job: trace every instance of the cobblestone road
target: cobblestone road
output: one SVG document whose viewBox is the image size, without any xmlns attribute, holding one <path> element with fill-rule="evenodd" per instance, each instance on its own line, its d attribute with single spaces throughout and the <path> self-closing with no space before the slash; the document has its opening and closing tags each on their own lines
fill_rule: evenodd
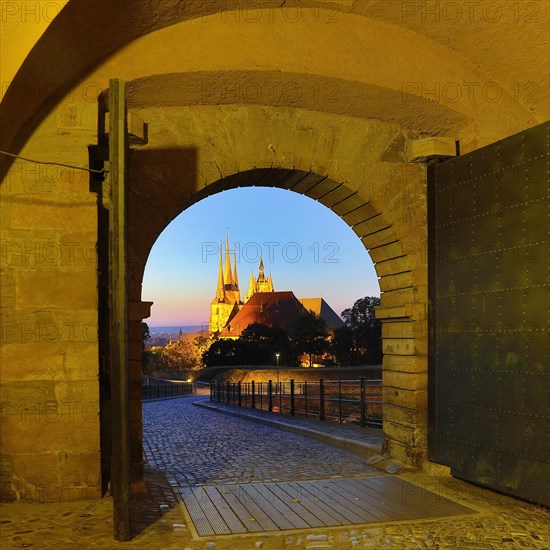
<svg viewBox="0 0 550 550">
<path fill-rule="evenodd" d="M 271 481 L 361 476 L 381 473 L 366 464 L 367 458 L 307 437 L 282 431 L 271 427 L 196 407 L 192 403 L 201 399 L 197 397 L 144 403 L 143 410 L 144 438 L 144 451 L 149 466 L 162 470 L 172 485 L 185 486 L 200 484 L 221 484 L 231 482 Z"/>
<path fill-rule="evenodd" d="M 307 550 L 323 548 L 343 550 L 373 549 L 396 550 L 413 549 L 453 550 L 550 549 L 550 511 L 446 476 L 435 476 L 420 472 L 410 472 L 401 476 L 415 484 L 479 510 L 480 514 L 473 517 L 460 517 L 313 530 L 194 540 L 178 509 L 166 495 L 172 492 L 154 471 L 148 484 L 151 502 L 143 495 L 145 509 L 131 517 L 140 534 L 123 546 L 143 550 Z M 359 456 L 310 439 L 193 406 L 195 397 L 144 403 L 145 443 L 151 466 L 163 470 L 174 484 L 185 484 L 276 479 L 313 478 L 373 474 Z M 12 549 L 28 548 L 39 549 L 72 550 L 76 547 L 105 550 L 120 549 L 122 544 L 113 541 L 112 504 L 108 497 L 101 500 L 52 504 L 5 504 L 0 511 L 0 547 Z M 155 449 L 155 459 L 151 453 Z"/>
</svg>

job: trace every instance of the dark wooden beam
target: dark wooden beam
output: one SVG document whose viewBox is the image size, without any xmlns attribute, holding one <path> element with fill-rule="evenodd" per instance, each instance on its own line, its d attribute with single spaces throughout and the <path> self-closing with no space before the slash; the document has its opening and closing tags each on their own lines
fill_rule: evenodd
<svg viewBox="0 0 550 550">
<path fill-rule="evenodd" d="M 129 410 L 128 369 L 128 307 L 127 286 L 128 278 L 127 255 L 127 206 L 126 167 L 128 143 L 124 80 L 112 79 L 110 83 L 109 96 L 109 223 L 109 307 L 110 329 L 110 351 L 112 426 L 112 452 L 111 493 L 113 497 L 114 521 L 114 536 L 117 541 L 126 541 L 131 539 L 129 502 L 130 496 L 130 433 Z"/>
</svg>

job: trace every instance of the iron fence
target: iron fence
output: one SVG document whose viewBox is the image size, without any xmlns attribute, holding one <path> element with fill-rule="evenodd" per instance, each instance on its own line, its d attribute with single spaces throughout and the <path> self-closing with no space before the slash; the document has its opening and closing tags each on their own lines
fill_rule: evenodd
<svg viewBox="0 0 550 550">
<path fill-rule="evenodd" d="M 188 395 L 197 393 L 196 384 L 193 382 L 166 380 L 145 376 L 142 379 L 142 400 L 155 399 L 182 396 L 183 395 Z"/>
<path fill-rule="evenodd" d="M 323 420 L 357 424 L 361 426 L 382 427 L 382 380 L 362 378 L 358 380 L 323 380 L 297 383 L 293 380 L 286 382 L 219 382 L 213 381 L 210 386 L 210 400 L 226 404 L 279 413 L 302 416 Z"/>
</svg>

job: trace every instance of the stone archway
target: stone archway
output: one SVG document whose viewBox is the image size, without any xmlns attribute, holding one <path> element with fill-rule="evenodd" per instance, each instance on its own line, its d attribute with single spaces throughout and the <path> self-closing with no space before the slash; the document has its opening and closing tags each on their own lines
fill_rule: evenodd
<svg viewBox="0 0 550 550">
<path fill-rule="evenodd" d="M 264 182 L 256 176 L 279 170 L 281 187 L 294 169 L 307 175 L 315 185 L 304 190 L 359 228 L 377 266 L 383 297 L 385 364 L 388 452 L 409 462 L 421 461 L 425 447 L 426 353 L 426 204 L 423 166 L 408 164 L 407 144 L 416 137 L 433 136 L 459 140 L 462 154 L 534 125 L 548 117 L 547 3 L 540 2 L 540 19 L 529 24 L 514 22 L 514 12 L 494 23 L 471 21 L 467 12 L 457 21 L 442 17 L 436 22 L 422 15 L 422 2 L 403 4 L 384 0 L 339 2 L 303 1 L 298 19 L 290 24 L 280 2 L 265 1 L 265 10 L 247 9 L 232 2 L 202 2 L 99 0 L 95 3 L 70 0 L 17 67 L 0 107 L 0 149 L 32 159 L 64 163 L 64 168 L 39 165 L 5 156 L 0 163 L 3 238 L 9 244 L 2 259 L 3 362 L 11 367 L 2 371 L 2 400 L 9 405 L 2 446 L 7 483 L 33 489 L 46 481 L 73 488 L 70 498 L 100 486 L 98 402 L 98 346 L 89 327 L 98 324 L 97 197 L 90 191 L 88 174 L 69 166 L 89 166 L 88 146 L 98 142 L 97 97 L 115 74 L 128 82 L 128 105 L 150 125 L 150 145 L 131 154 L 133 191 L 140 199 L 132 214 L 149 222 L 133 230 L 133 318 L 142 317 L 139 282 L 146 252 L 171 218 L 193 201 L 218 188 Z M 37 412 L 39 421 L 31 422 L 19 412 L 27 402 L 52 406 L 62 421 L 52 424 Z M 17 15 L 6 12 L 8 26 L 18 27 Z M 74 416 L 73 403 L 90 405 Z M 331 203 L 338 194 L 349 190 L 351 194 Z M 135 420 L 139 427 L 140 409 L 136 403 Z M 93 37 L 93 48 L 82 37 Z"/>
<path fill-rule="evenodd" d="M 248 108 L 200 107 L 201 127 L 190 133 L 185 121 L 197 116 L 192 109 L 172 109 L 169 113 L 158 111 L 149 119 L 149 145 L 132 151 L 130 157 L 130 211 L 129 244 L 130 266 L 130 299 L 135 313 L 129 333 L 139 336 L 139 325 L 142 319 L 141 282 L 150 249 L 167 224 L 188 206 L 212 194 L 237 187 L 272 186 L 303 194 L 322 203 L 342 218 L 360 238 L 375 264 L 382 293 L 382 305 L 378 312 L 383 328 L 386 452 L 410 464 L 419 465 L 426 456 L 426 386 L 427 382 L 426 279 L 426 221 L 424 172 L 420 166 L 397 162 L 389 162 L 367 167 L 353 163 L 360 149 L 377 159 L 404 139 L 401 130 L 396 127 L 372 122 L 364 123 L 361 129 L 366 141 L 358 143 L 342 127 L 336 130 L 330 115 L 284 111 L 284 116 L 275 109 Z M 246 147 L 238 141 L 244 118 L 251 132 L 260 127 L 265 132 L 261 139 L 246 140 Z M 133 409 L 134 439 L 141 438 L 139 404 L 137 398 Z M 274 167 L 273 156 L 280 144 L 294 139 L 296 144 L 292 151 L 285 150 Z M 221 117 L 224 121 L 224 136 L 220 139 L 215 130 Z M 334 147 L 316 150 L 315 143 L 331 142 Z M 168 129 L 158 124 L 165 116 L 171 120 Z M 131 369 L 141 373 L 141 362 L 135 361 Z M 315 151 L 304 163 L 304 151 Z M 138 111 L 141 116 L 151 115 L 152 111 Z M 304 139 L 296 139 L 301 126 Z M 135 337 L 136 356 L 140 336 Z M 237 159 L 234 151 L 244 146 Z M 356 131 L 362 123 L 355 120 Z"/>
</svg>

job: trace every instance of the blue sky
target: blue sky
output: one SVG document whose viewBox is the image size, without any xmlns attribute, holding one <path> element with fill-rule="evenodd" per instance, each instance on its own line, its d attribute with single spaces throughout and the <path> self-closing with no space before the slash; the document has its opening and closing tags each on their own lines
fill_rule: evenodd
<svg viewBox="0 0 550 550">
<path fill-rule="evenodd" d="M 251 268 L 257 276 L 260 253 L 263 257 L 266 274 L 272 273 L 275 290 L 292 290 L 298 298 L 322 296 L 339 315 L 343 309 L 352 306 L 355 300 L 368 295 L 379 296 L 380 292 L 372 261 L 359 239 L 345 222 L 325 206 L 305 196 L 286 190 L 259 187 L 230 190 L 210 196 L 187 209 L 174 220 L 159 237 L 152 250 L 146 266 L 143 284 L 142 300 L 154 302 L 151 316 L 147 321 L 150 326 L 200 325 L 208 322 L 211 302 L 215 295 L 218 270 L 220 239 L 225 243 L 226 228 L 229 229 L 230 248 L 232 252 L 237 245 L 237 265 L 242 298 L 248 289 Z"/>
</svg>

